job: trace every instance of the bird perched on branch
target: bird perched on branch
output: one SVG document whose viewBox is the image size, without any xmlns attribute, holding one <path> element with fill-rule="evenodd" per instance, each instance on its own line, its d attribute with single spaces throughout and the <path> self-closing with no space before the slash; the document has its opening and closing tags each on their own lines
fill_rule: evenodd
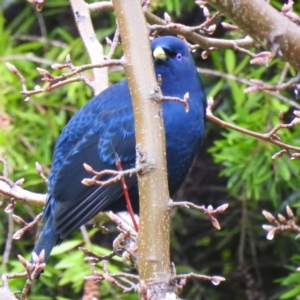
<svg viewBox="0 0 300 300">
<path fill-rule="evenodd" d="M 120 182 L 104 186 L 86 186 L 80 182 L 85 178 L 93 177 L 83 166 L 84 162 L 97 171 L 112 169 L 116 171 L 116 153 L 121 161 L 123 170 L 133 168 L 136 160 L 134 119 L 130 94 L 127 79 L 113 85 L 92 99 L 75 114 L 63 130 L 55 146 L 53 162 L 48 184 L 48 199 L 44 212 L 44 217 L 45 224 L 34 250 L 38 255 L 44 249 L 46 262 L 53 247 L 100 212 L 111 210 L 115 212 L 127 210 L 122 186 Z M 189 93 L 189 109 L 187 113 L 182 104 L 174 101 L 162 101 L 163 115 L 166 137 L 166 153 L 168 178 L 170 194 L 174 194 L 180 186 L 187 174 L 204 135 L 206 100 L 205 92 L 201 83 L 192 57 L 186 44 L 178 38 L 168 36 L 155 39 L 151 45 L 154 65 L 156 76 L 161 75 L 162 79 L 161 90 L 164 96 L 169 96 L 183 98 L 185 94 Z M 138 209 L 138 188 L 136 176 L 125 177 L 133 209 Z"/>
</svg>

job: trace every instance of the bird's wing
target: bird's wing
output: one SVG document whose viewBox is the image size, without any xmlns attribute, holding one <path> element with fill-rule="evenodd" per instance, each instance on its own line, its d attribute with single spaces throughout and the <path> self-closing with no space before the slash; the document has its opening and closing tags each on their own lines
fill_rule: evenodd
<svg viewBox="0 0 300 300">
<path fill-rule="evenodd" d="M 135 161 L 135 141 L 132 111 L 130 114 L 127 107 L 120 109 L 103 113 L 98 115 L 91 129 L 83 137 L 71 151 L 58 171 L 52 191 L 51 199 L 52 203 L 49 204 L 54 212 L 54 223 L 55 229 L 62 239 L 88 221 L 98 213 L 109 209 L 112 204 L 119 200 L 123 201 L 123 189 L 121 183 L 117 182 L 106 186 L 85 186 L 80 182 L 85 178 L 91 178 L 93 175 L 87 172 L 83 166 L 84 163 L 90 165 L 93 169 L 98 171 L 116 169 L 115 163 L 117 154 L 121 160 L 123 169 L 134 167 Z M 129 189 L 136 183 L 136 176 L 126 177 L 126 182 Z M 108 175 L 100 180 L 109 179 Z"/>
</svg>

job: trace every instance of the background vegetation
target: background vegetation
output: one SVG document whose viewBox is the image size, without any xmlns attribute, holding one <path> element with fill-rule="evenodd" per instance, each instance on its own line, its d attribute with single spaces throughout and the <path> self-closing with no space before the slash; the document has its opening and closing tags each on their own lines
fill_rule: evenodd
<svg viewBox="0 0 300 300">
<path fill-rule="evenodd" d="M 177 195 L 177 199 L 183 199 L 200 204 L 230 204 L 229 208 L 219 219 L 223 230 L 217 231 L 202 214 L 187 210 L 180 210 L 173 216 L 172 231 L 172 259 L 176 264 L 178 272 L 196 271 L 205 274 L 217 274 L 226 277 L 226 282 L 216 287 L 209 282 L 191 281 L 182 293 L 182 298 L 199 300 L 208 299 L 296 299 L 300 292 L 300 275 L 295 271 L 300 262 L 300 247 L 293 234 L 278 235 L 274 241 L 266 240 L 262 224 L 266 222 L 260 211 L 264 209 L 274 212 L 283 212 L 287 203 L 297 212 L 299 204 L 298 180 L 300 167 L 300 159 L 290 160 L 285 155 L 275 161 L 270 158 L 279 148 L 233 131 L 225 130 L 207 121 L 206 139 L 185 183 Z M 10 177 L 14 180 L 25 178 L 24 188 L 45 193 L 46 187 L 34 168 L 37 160 L 46 172 L 50 170 L 53 146 L 61 130 L 76 110 L 87 102 L 93 93 L 82 83 L 74 83 L 49 93 L 33 96 L 26 102 L 20 94 L 21 85 L 17 78 L 6 69 L 4 62 L 12 62 L 23 74 L 30 89 L 41 84 L 36 67 L 48 69 L 53 62 L 64 62 L 66 55 L 70 54 L 74 65 L 81 65 L 89 61 L 77 31 L 68 0 L 52 0 L 47 2 L 42 12 L 38 12 L 29 4 L 23 1 L 6 0 L 0 3 L 0 67 L 0 156 L 7 156 Z M 269 94 L 261 92 L 246 94 L 242 91 L 247 87 L 238 80 L 231 80 L 202 72 L 201 76 L 208 95 L 215 98 L 215 113 L 228 121 L 258 132 L 266 132 L 278 123 L 278 113 L 283 110 L 285 122 L 291 121 L 294 107 Z M 59 299 L 79 299 L 83 289 L 84 277 L 92 272 L 91 266 L 85 263 L 83 254 L 77 250 L 77 246 L 90 242 L 78 231 L 73 237 L 54 250 L 45 272 L 36 283 L 30 299 L 38 300 Z M 249 65 L 250 58 L 244 54 L 229 49 L 213 51 L 207 60 L 201 59 L 201 51 L 194 53 L 198 67 L 219 71 L 243 79 L 255 78 L 274 85 L 278 82 L 285 68 L 287 77 L 295 76 L 296 71 L 279 59 L 275 59 L 267 66 Z M 34 230 L 18 241 L 13 241 L 9 262 L 2 254 L 7 252 L 7 235 L 19 228 L 2 209 L 0 226 L 1 266 L 0 272 L 19 272 L 24 269 L 16 258 L 19 253 L 29 259 L 36 235 Z M 199 25 L 204 19 L 202 10 L 191 1 L 168 0 L 164 1 L 152 1 L 151 8 L 161 17 L 166 10 L 171 16 L 172 20 L 187 25 Z M 90 229 L 89 235 L 94 251 L 101 254 L 107 253 L 116 232 L 113 225 L 108 224 L 111 233 L 105 235 L 98 229 Z M 115 29 L 115 18 L 111 12 L 93 16 L 98 39 L 105 45 L 105 36 L 111 37 Z M 101 299 L 137 299 L 136 295 L 125 295 L 104 281 L 100 287 Z M 278 133 L 288 143 L 300 146 L 300 125 L 290 130 L 282 130 Z M 18 203 L 16 213 L 29 221 L 39 211 Z M 243 37 L 241 32 L 226 33 L 219 24 L 215 37 Z M 110 77 L 112 83 L 124 78 L 123 71 L 111 70 Z M 10 280 L 11 290 L 20 290 L 25 282 L 21 279 Z M 127 268 L 117 259 L 108 264 L 111 271 Z M 295 100 L 293 90 L 282 92 L 286 97 Z M 272 5 L 280 9 L 283 3 L 279 1 L 271 1 Z M 294 6 L 295 12 L 300 12 L 300 3 Z"/>
</svg>

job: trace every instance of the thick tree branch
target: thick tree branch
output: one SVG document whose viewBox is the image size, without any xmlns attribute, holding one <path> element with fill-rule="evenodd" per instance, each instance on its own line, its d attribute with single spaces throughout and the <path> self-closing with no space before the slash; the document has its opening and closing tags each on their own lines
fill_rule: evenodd
<svg viewBox="0 0 300 300">
<path fill-rule="evenodd" d="M 145 285 L 151 295 L 151 299 L 164 299 L 167 292 L 177 291 L 174 285 L 170 286 L 170 280 L 171 276 L 169 244 L 170 226 L 168 202 L 169 198 L 166 169 L 165 152 L 165 138 L 163 121 L 160 115 L 161 104 L 154 100 L 157 84 L 154 73 L 148 35 L 148 30 L 139 0 L 113 0 L 118 24 L 123 43 L 125 60 L 125 70 L 129 83 L 133 103 L 135 124 L 136 142 L 141 152 L 146 154 L 149 160 L 154 163 L 154 167 L 151 171 L 144 174 L 138 174 L 140 205 L 140 217 L 138 243 L 139 255 L 138 266 L 141 284 Z"/>
<path fill-rule="evenodd" d="M 46 197 L 46 195 L 44 194 L 35 193 L 25 190 L 15 183 L 10 181 L 2 176 L 0 176 L 0 193 L 3 195 L 8 195 L 6 196 L 12 197 L 17 200 L 23 201 L 31 206 L 42 207 L 45 205 Z"/>
<path fill-rule="evenodd" d="M 299 27 L 289 19 L 272 7 L 267 1 L 255 0 L 208 0 L 208 2 L 218 10 L 228 17 L 246 33 L 249 35 L 266 49 L 270 50 L 272 53 L 276 53 L 298 70 L 300 72 L 300 34 Z"/>
</svg>

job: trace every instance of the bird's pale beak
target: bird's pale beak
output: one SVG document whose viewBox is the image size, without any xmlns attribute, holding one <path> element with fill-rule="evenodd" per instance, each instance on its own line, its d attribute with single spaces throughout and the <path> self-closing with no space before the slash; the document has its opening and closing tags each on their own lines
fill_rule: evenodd
<svg viewBox="0 0 300 300">
<path fill-rule="evenodd" d="M 153 51 L 153 55 L 155 59 L 165 60 L 167 57 L 165 52 L 162 47 L 158 47 Z"/>
</svg>

